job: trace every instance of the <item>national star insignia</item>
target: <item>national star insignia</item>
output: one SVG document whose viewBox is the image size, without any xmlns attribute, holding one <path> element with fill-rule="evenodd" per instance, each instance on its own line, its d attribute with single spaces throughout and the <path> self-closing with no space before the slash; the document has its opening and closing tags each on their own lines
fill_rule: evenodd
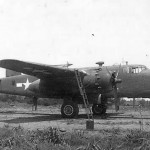
<svg viewBox="0 0 150 150">
<path fill-rule="evenodd" d="M 23 84 L 25 87 L 24 91 L 25 90 L 29 87 L 30 83 L 31 84 L 28 79 L 28 77 L 25 83 L 18 83 L 17 82 L 16 87 L 22 87 Z"/>
<path fill-rule="evenodd" d="M 31 83 L 29 82 L 28 77 L 26 83 L 21 83 L 24 84 L 25 88 L 24 90 L 26 90 L 28 88 Z"/>
</svg>

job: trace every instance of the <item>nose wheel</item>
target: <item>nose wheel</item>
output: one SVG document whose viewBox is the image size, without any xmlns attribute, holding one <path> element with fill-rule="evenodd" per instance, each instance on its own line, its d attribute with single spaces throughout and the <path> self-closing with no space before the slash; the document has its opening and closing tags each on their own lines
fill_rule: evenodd
<svg viewBox="0 0 150 150">
<path fill-rule="evenodd" d="M 102 115 L 106 113 L 106 106 L 101 104 L 93 104 L 92 109 L 93 114 L 96 115 Z"/>
</svg>

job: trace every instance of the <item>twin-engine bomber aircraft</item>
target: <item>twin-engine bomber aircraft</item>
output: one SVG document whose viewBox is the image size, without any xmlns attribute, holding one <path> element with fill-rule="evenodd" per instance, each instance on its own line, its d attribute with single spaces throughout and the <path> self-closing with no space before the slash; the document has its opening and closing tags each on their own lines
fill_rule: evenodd
<svg viewBox="0 0 150 150">
<path fill-rule="evenodd" d="M 64 100 L 62 105 L 61 110 L 62 117 L 71 118 L 75 117 L 79 112 L 78 104 L 83 104 L 82 94 L 81 90 L 85 89 L 86 94 L 88 98 L 88 102 L 92 104 L 92 110 L 93 114 L 102 115 L 106 113 L 107 105 L 106 107 L 108 98 L 114 97 L 115 101 L 116 110 L 120 109 L 119 108 L 119 97 L 125 97 L 134 98 L 138 97 L 149 98 L 150 96 L 150 83 L 149 85 L 150 77 L 150 70 L 143 65 L 123 65 L 107 66 L 102 66 L 103 62 L 96 63 L 100 66 L 94 67 L 82 68 L 74 69 L 66 67 L 58 66 L 47 65 L 35 63 L 27 62 L 16 60 L 7 59 L 0 61 L 0 67 L 8 69 L 26 74 L 27 75 L 19 75 L 0 79 L 0 92 L 10 94 L 17 95 L 30 96 L 38 98 L 61 98 Z M 83 83 L 83 87 L 79 86 L 79 82 L 76 81 L 81 81 L 81 86 Z"/>
</svg>

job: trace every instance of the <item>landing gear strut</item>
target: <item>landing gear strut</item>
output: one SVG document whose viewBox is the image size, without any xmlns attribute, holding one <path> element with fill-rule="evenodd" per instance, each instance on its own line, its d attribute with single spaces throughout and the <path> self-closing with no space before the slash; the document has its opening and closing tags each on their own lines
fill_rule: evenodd
<svg viewBox="0 0 150 150">
<path fill-rule="evenodd" d="M 99 96 L 98 99 L 97 103 L 93 104 L 92 109 L 93 114 L 96 115 L 102 115 L 100 116 L 106 115 L 106 113 L 107 105 L 106 107 L 107 102 L 107 98 L 103 95 L 101 96 Z"/>
<path fill-rule="evenodd" d="M 61 114 L 63 118 L 73 118 L 78 115 L 79 111 L 79 108 L 77 104 L 72 101 L 67 101 L 66 103 L 65 101 L 61 107 Z"/>
</svg>

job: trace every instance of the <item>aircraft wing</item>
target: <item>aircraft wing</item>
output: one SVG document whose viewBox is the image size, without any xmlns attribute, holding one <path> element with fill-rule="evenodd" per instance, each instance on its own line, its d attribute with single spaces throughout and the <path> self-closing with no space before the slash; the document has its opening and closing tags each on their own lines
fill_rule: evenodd
<svg viewBox="0 0 150 150">
<path fill-rule="evenodd" d="M 8 59 L 3 59 L 5 60 L 0 60 L 0 67 L 8 69 L 19 72 L 33 76 L 34 76 L 41 79 L 50 78 L 55 78 L 53 79 L 60 78 L 70 78 L 75 76 L 75 74 L 74 69 L 72 69 L 60 67 L 53 66 L 41 64 L 29 62 L 22 61 L 18 60 Z M 86 75 L 86 73 L 82 72 L 81 71 L 82 75 Z"/>
</svg>

